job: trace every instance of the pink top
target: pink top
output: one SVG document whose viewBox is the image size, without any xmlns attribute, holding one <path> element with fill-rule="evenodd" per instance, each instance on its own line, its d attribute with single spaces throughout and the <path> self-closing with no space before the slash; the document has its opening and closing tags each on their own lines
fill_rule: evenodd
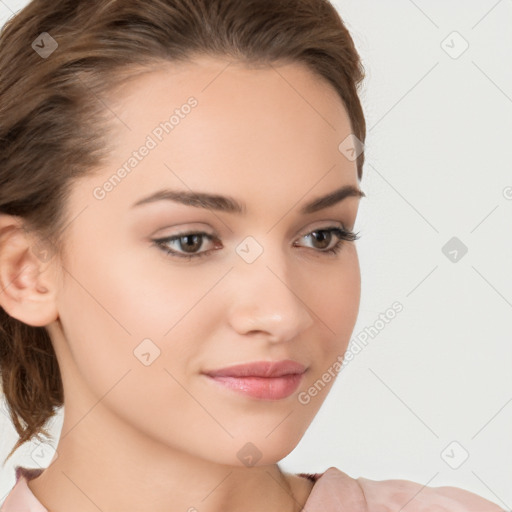
<svg viewBox="0 0 512 512">
<path fill-rule="evenodd" d="M 300 477 L 308 478 L 315 482 L 303 510 L 307 512 L 388 512 L 433 512 L 506 512 L 495 504 L 471 492 L 453 487 L 425 487 L 421 484 L 406 480 L 391 480 L 375 481 L 361 477 L 354 479 L 335 467 L 330 467 L 323 473 L 298 473 Z M 40 474 L 44 469 L 32 469 L 16 466 L 16 483 L 5 500 L 0 512 L 48 512 L 32 493 L 26 482 Z"/>
</svg>

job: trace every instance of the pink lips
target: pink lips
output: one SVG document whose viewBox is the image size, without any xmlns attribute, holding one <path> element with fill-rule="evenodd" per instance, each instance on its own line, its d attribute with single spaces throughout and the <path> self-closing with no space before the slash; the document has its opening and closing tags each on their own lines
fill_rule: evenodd
<svg viewBox="0 0 512 512">
<path fill-rule="evenodd" d="M 222 369 L 204 372 L 209 377 L 215 382 L 231 389 L 251 396 L 255 398 L 270 400 L 277 400 L 285 398 L 294 393 L 298 387 L 306 370 L 305 366 L 294 361 L 287 360 L 277 362 L 263 361 L 246 364 L 237 365 Z"/>
</svg>

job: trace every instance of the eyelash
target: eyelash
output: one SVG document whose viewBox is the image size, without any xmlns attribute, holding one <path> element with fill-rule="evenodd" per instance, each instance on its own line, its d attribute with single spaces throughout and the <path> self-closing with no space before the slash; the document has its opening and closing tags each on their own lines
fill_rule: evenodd
<svg viewBox="0 0 512 512">
<path fill-rule="evenodd" d="M 216 249 L 214 249 L 194 254 L 185 255 L 168 248 L 165 244 L 179 240 L 184 237 L 195 235 L 203 236 L 211 241 L 217 241 L 217 238 L 204 232 L 186 232 L 169 237 L 158 239 L 154 239 L 153 242 L 170 257 L 174 257 L 186 260 L 190 260 L 194 258 L 199 258 L 208 255 Z M 333 226 L 328 228 L 316 229 L 302 236 L 301 239 L 312 234 L 312 233 L 327 232 L 335 234 L 339 239 L 335 246 L 326 250 L 317 250 L 317 252 L 323 253 L 331 257 L 335 256 L 341 250 L 346 241 L 354 241 L 360 238 L 359 234 L 343 228 Z"/>
</svg>

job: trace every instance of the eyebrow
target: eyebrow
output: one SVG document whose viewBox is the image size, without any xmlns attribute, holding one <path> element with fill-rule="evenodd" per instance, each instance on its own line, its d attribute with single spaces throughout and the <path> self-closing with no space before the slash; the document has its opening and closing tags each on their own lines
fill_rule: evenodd
<svg viewBox="0 0 512 512">
<path fill-rule="evenodd" d="M 146 197 L 141 199 L 132 205 L 132 208 L 162 200 L 167 200 L 194 207 L 210 209 L 223 212 L 241 214 L 246 214 L 246 205 L 229 196 L 225 196 L 194 191 L 180 191 L 176 190 L 162 189 Z M 316 198 L 305 205 L 299 210 L 300 214 L 304 215 L 316 212 L 334 205 L 349 197 L 366 197 L 365 193 L 358 188 L 352 185 L 346 185 L 324 196 Z"/>
</svg>

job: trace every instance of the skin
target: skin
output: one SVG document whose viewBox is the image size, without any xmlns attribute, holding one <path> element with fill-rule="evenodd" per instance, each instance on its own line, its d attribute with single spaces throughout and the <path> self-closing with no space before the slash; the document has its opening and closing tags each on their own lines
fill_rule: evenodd
<svg viewBox="0 0 512 512">
<path fill-rule="evenodd" d="M 299 207 L 348 183 L 358 188 L 356 164 L 337 149 L 351 130 L 349 118 L 335 89 L 298 63 L 256 69 L 219 59 L 202 57 L 181 65 L 167 64 L 128 83 L 109 105 L 121 121 L 109 136 L 114 148 L 108 161 L 99 173 L 75 181 L 67 208 L 66 259 L 43 262 L 27 250 L 35 241 L 21 230 L 7 230 L 17 220 L 2 215 L 0 228 L 10 233 L 0 254 L 1 304 L 10 315 L 32 325 L 46 325 L 56 351 L 65 389 L 64 423 L 55 458 L 42 475 L 28 484 L 34 494 L 48 510 L 85 512 L 197 510 L 207 512 L 300 510 L 312 490 L 311 481 L 281 471 L 277 463 L 296 447 L 331 389 L 334 378 L 305 406 L 297 400 L 298 394 L 313 385 L 346 349 L 357 318 L 360 299 L 360 271 L 355 242 L 344 241 L 340 252 L 333 256 L 322 252 L 325 246 L 304 234 L 336 225 L 353 230 L 360 199 L 355 196 L 313 214 L 299 215 Z M 298 390 L 289 398 L 273 401 L 255 399 L 215 385 L 200 372 L 248 361 L 294 359 L 308 367 Z M 102 201 L 93 197 L 94 188 L 103 184 L 145 140 L 148 134 L 192 95 L 199 103 Z M 228 195 L 246 203 L 246 215 L 213 211 L 163 200 L 131 209 L 136 201 L 164 187 Z M 218 237 L 220 245 L 205 239 L 195 252 L 215 250 L 205 257 L 189 261 L 173 258 L 151 240 L 190 231 L 205 231 Z M 264 252 L 250 265 L 235 250 L 245 237 L 254 236 Z M 133 353 L 147 337 L 160 349 L 160 355 L 147 367 Z M 257 447 L 262 457 L 254 466 L 245 466 L 236 455 L 248 441 Z M 168 247 L 184 253 L 184 243 L 174 242 Z"/>
</svg>

